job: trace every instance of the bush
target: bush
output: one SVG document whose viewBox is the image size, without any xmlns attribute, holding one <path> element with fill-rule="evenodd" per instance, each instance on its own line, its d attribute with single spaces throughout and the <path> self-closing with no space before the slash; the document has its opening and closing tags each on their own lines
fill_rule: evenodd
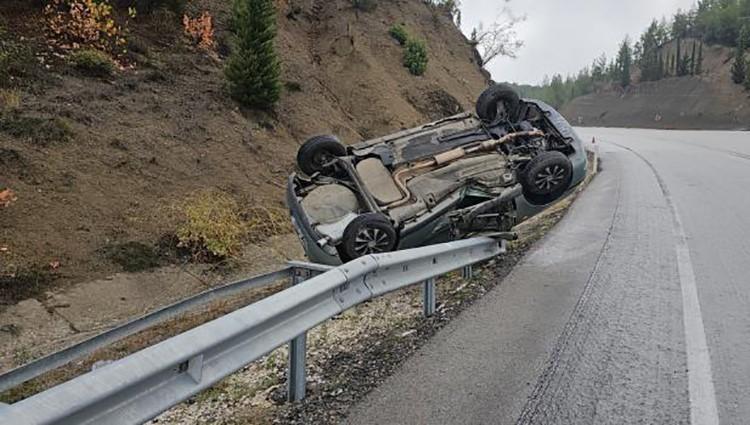
<svg viewBox="0 0 750 425">
<path fill-rule="evenodd" d="M 34 117 L 27 117 L 14 114 L 0 116 L 0 131 L 14 137 L 28 141 L 36 145 L 45 146 L 55 142 L 66 142 L 72 140 L 74 134 L 68 122 L 60 118 L 46 119 Z"/>
<path fill-rule="evenodd" d="M 68 57 L 69 63 L 84 74 L 89 76 L 102 77 L 110 76 L 114 72 L 115 66 L 111 58 L 104 53 L 100 51 L 92 49 L 83 49 L 72 52 Z"/>
<path fill-rule="evenodd" d="M 262 109 L 270 109 L 279 99 L 281 90 L 280 75 L 280 66 L 276 53 L 274 43 L 277 31 L 276 24 L 276 13 L 273 0 L 234 0 L 232 28 L 235 36 L 235 46 L 228 60 L 225 74 L 229 82 L 230 93 L 235 100 L 248 107 Z"/>
<path fill-rule="evenodd" d="M 18 43 L 0 39 L 0 87 L 11 87 L 19 85 L 27 77 L 32 73 L 32 69 L 37 65 L 34 56 L 28 48 Z"/>
<path fill-rule="evenodd" d="M 409 40 L 406 44 L 406 48 L 404 54 L 404 66 L 408 68 L 411 74 L 418 76 L 423 74 L 426 70 L 428 62 L 428 56 L 426 47 L 424 42 L 420 40 Z"/>
<path fill-rule="evenodd" d="M 406 44 L 409 38 L 409 36 L 404 26 L 400 24 L 394 24 L 389 30 L 389 35 L 397 41 L 402 46 Z"/>
<path fill-rule="evenodd" d="M 0 89 L 0 111 L 5 110 L 14 110 L 19 108 L 21 103 L 21 96 L 19 91 L 14 89 Z"/>
<path fill-rule="evenodd" d="M 54 45 L 62 49 L 68 49 L 72 47 L 83 46 L 93 48 L 115 54 L 120 54 L 128 42 L 125 38 L 126 31 L 116 21 L 112 6 L 108 1 L 86 0 L 49 0 L 44 9 L 47 31 Z"/>
<path fill-rule="evenodd" d="M 195 256 L 201 256 L 205 251 L 213 256 L 221 258 L 228 257 L 238 252 L 247 227 L 240 214 L 238 205 L 234 199 L 224 192 L 206 190 L 195 193 L 177 206 L 182 222 L 176 233 L 181 247 L 189 248 Z"/>
<path fill-rule="evenodd" d="M 370 12 L 374 10 L 377 6 L 376 0 L 352 0 L 352 4 L 355 9 L 366 12 Z"/>
</svg>

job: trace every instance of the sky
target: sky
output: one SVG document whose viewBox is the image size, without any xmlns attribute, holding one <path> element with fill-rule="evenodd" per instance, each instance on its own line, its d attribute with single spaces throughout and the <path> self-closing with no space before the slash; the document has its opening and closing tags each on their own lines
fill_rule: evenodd
<svg viewBox="0 0 750 425">
<path fill-rule="evenodd" d="M 494 21 L 504 7 L 508 7 L 515 15 L 527 17 L 525 21 L 518 24 L 517 29 L 518 36 L 526 44 L 519 50 L 517 59 L 499 57 L 487 66 L 494 80 L 533 84 L 541 83 L 545 75 L 562 74 L 575 74 L 582 68 L 592 63 L 593 59 L 605 52 L 610 59 L 615 55 L 619 45 L 627 34 L 632 40 L 637 38 L 654 18 L 669 17 L 679 8 L 686 10 L 693 6 L 694 0 L 511 0 L 507 2 L 502 0 L 462 0 L 462 28 L 467 34 L 482 21 L 486 26 Z"/>
</svg>

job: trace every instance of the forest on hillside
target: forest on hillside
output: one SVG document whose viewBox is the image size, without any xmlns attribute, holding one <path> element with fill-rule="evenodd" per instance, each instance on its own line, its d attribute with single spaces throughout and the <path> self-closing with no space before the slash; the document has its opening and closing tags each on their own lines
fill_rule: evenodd
<svg viewBox="0 0 750 425">
<path fill-rule="evenodd" d="M 670 77 L 702 74 L 703 44 L 720 45 L 735 48 L 735 62 L 732 74 L 732 80 L 750 90 L 750 67 L 745 58 L 745 52 L 750 45 L 750 0 L 699 0 L 693 8 L 687 11 L 679 10 L 670 18 L 655 19 L 634 42 L 628 35 L 620 44 L 617 55 L 610 59 L 604 54 L 596 58 L 591 65 L 580 70 L 577 74 L 565 76 L 558 74 L 548 77 L 539 85 L 514 85 L 523 96 L 541 99 L 558 108 L 575 98 L 588 94 L 605 87 L 620 87 L 625 88 L 634 82 L 659 80 Z M 666 45 L 675 42 L 675 50 L 667 52 Z"/>
</svg>

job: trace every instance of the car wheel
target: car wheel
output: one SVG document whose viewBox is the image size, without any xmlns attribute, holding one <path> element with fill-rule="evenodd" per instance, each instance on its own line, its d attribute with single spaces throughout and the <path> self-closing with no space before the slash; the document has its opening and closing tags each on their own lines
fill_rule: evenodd
<svg viewBox="0 0 750 425">
<path fill-rule="evenodd" d="M 523 189 L 523 195 L 529 202 L 535 205 L 546 205 L 560 198 L 568 189 L 572 180 L 573 170 L 572 163 L 566 155 L 557 151 L 548 151 L 540 154 L 529 161 L 521 173 L 519 180 Z"/>
<path fill-rule="evenodd" d="M 483 122 L 490 123 L 500 120 L 506 120 L 512 123 L 517 122 L 519 118 L 520 106 L 520 99 L 518 94 L 514 89 L 507 85 L 501 84 L 496 84 L 486 89 L 479 97 L 476 104 L 476 114 Z"/>
<path fill-rule="evenodd" d="M 350 223 L 345 229 L 342 241 L 338 248 L 340 257 L 343 262 L 347 262 L 365 255 L 388 252 L 392 251 L 396 248 L 397 240 L 397 233 L 395 229 L 388 218 L 381 214 L 373 213 L 367 213 L 359 216 Z"/>
<path fill-rule="evenodd" d="M 309 139 L 299 148 L 297 156 L 297 162 L 299 167 L 305 174 L 310 175 L 320 172 L 325 174 L 331 168 L 327 166 L 333 158 L 346 155 L 346 148 L 335 136 L 327 135 L 321 135 Z"/>
</svg>

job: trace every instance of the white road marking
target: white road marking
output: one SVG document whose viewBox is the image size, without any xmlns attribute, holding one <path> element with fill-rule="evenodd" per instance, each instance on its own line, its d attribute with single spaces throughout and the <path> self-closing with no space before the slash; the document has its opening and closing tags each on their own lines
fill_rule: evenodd
<svg viewBox="0 0 750 425">
<path fill-rule="evenodd" d="M 682 294 L 684 327 L 685 333 L 688 370 L 691 425 L 719 425 L 719 420 L 710 359 L 694 273 L 687 240 L 679 214 L 670 199 L 670 204 L 674 218 L 675 228 L 677 261 Z"/>
<path fill-rule="evenodd" d="M 705 331 L 691 258 L 686 234 L 679 214 L 670 193 L 661 177 L 651 162 L 634 150 L 616 143 L 611 143 L 617 146 L 630 151 L 644 161 L 651 169 L 655 176 L 673 215 L 674 231 L 676 239 L 676 252 L 678 271 L 680 281 L 683 305 L 683 319 L 685 335 L 688 371 L 690 412 L 690 425 L 716 425 L 720 424 L 716 400 L 709 350 L 706 340 Z"/>
</svg>

